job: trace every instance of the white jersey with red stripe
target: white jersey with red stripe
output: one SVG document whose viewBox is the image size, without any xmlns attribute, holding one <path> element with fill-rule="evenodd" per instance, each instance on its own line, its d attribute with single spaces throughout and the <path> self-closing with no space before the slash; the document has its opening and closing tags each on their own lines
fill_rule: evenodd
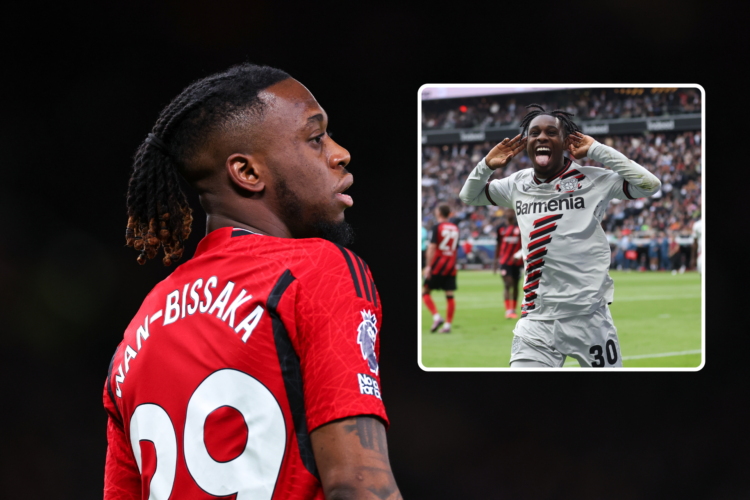
<svg viewBox="0 0 750 500">
<path fill-rule="evenodd" d="M 698 242 L 697 253 L 699 257 L 702 253 L 702 239 L 703 241 L 702 235 L 703 231 L 702 230 L 702 220 L 700 219 L 693 223 L 692 230 L 692 238 Z"/>
<path fill-rule="evenodd" d="M 564 157 L 564 168 L 560 173 L 543 181 L 536 178 L 533 169 L 521 170 L 505 178 L 486 182 L 492 172 L 483 159 L 471 173 L 461 194 L 462 201 L 476 205 L 495 205 L 514 209 L 521 232 L 523 256 L 525 263 L 524 296 L 522 316 L 532 320 L 550 320 L 594 313 L 600 306 L 613 302 L 614 284 L 608 273 L 611 255 L 609 243 L 600 224 L 610 199 L 632 199 L 652 194 L 660 187 L 658 181 L 648 189 L 636 187 L 613 171 L 591 166 L 581 166 Z M 631 162 L 624 155 L 609 147 L 596 143 L 589 149 L 588 158 L 605 162 L 609 167 L 611 162 Z"/>
</svg>

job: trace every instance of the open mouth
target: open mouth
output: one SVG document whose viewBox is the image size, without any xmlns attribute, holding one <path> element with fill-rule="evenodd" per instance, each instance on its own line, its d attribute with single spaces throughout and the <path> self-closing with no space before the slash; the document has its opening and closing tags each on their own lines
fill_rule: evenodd
<svg viewBox="0 0 750 500">
<path fill-rule="evenodd" d="M 343 193 L 336 193 L 336 198 L 343 203 L 348 207 L 351 207 L 353 204 L 353 200 L 350 196 Z"/>
<path fill-rule="evenodd" d="M 345 180 L 342 187 L 335 194 L 336 199 L 340 201 L 348 207 L 353 206 L 353 200 L 350 195 L 349 195 L 343 193 L 350 188 L 353 182 L 353 178 L 349 174 L 349 178 Z"/>
<path fill-rule="evenodd" d="M 545 146 L 541 146 L 536 149 L 535 154 L 536 163 L 542 167 L 547 166 L 551 157 L 551 149 Z"/>
</svg>

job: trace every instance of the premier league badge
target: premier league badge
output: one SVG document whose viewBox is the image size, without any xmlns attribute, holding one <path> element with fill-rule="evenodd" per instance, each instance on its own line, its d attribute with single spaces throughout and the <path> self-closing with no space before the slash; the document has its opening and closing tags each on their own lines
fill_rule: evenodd
<svg viewBox="0 0 750 500">
<path fill-rule="evenodd" d="M 375 344 L 378 332 L 376 325 L 376 315 L 362 309 L 361 314 L 363 319 L 358 328 L 357 344 L 360 344 L 363 359 L 367 360 L 370 371 L 377 375 L 379 368 L 378 362 L 375 353 Z"/>
</svg>

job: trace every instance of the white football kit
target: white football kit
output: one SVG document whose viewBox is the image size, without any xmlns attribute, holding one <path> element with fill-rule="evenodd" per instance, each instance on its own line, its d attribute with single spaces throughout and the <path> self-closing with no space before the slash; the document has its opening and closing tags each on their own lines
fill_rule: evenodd
<svg viewBox="0 0 750 500">
<path fill-rule="evenodd" d="M 525 263 L 524 298 L 521 317 L 516 326 L 511 358 L 511 365 L 522 366 L 528 361 L 561 368 L 566 356 L 575 357 L 583 367 L 623 366 L 616 331 L 607 305 L 613 301 L 614 283 L 608 273 L 610 262 L 610 246 L 600 223 L 611 199 L 634 199 L 654 194 L 660 189 L 660 182 L 653 174 L 612 148 L 596 142 L 588 149 L 588 157 L 605 165 L 613 170 L 579 165 L 565 157 L 563 171 L 546 180 L 537 179 L 532 168 L 519 171 L 505 178 L 487 182 L 492 172 L 483 159 L 470 174 L 460 193 L 461 200 L 470 205 L 495 205 L 514 209 L 521 231 L 523 255 Z"/>
</svg>

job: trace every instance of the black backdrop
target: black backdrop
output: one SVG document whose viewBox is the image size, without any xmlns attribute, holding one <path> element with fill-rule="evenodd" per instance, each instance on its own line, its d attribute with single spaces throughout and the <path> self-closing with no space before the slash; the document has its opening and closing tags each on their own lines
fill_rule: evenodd
<svg viewBox="0 0 750 500">
<path fill-rule="evenodd" d="M 108 363 L 124 329 L 147 292 L 170 272 L 157 262 L 138 267 L 135 252 L 124 247 L 125 195 L 131 156 L 166 103 L 191 81 L 245 60 L 280 67 L 307 85 L 329 114 L 336 139 L 351 151 L 355 206 L 347 214 L 359 237 L 352 248 L 370 264 L 383 300 L 381 363 L 384 399 L 392 424 L 388 435 L 394 472 L 405 498 L 582 498 L 740 498 L 749 491 L 742 478 L 747 465 L 746 381 L 727 368 L 742 365 L 742 344 L 732 344 L 742 324 L 721 330 L 723 293 L 709 304 L 709 364 L 700 373 L 554 374 L 524 373 L 422 373 L 417 364 L 417 150 L 416 92 L 422 83 L 566 82 L 701 83 L 716 101 L 724 96 L 715 59 L 743 39 L 740 30 L 725 29 L 731 18 L 729 11 L 686 3 L 669 11 L 641 0 L 622 11 L 592 1 L 535 14 L 572 25 L 530 25 L 514 12 L 473 10 L 436 18 L 434 8 L 415 13 L 373 4 L 355 7 L 347 20 L 328 5 L 244 5 L 221 1 L 201 6 L 168 0 L 157 5 L 144 2 L 32 5 L 3 12 L 0 214 L 0 302 L 3 323 L 0 368 L 2 415 L 0 498 L 100 499 L 106 446 L 106 416 L 100 400 Z M 196 198 L 191 198 L 197 217 L 186 255 L 191 255 L 206 228 Z M 706 43 L 705 26 L 722 26 L 723 36 Z M 589 35 L 579 42 L 571 42 L 573 24 Z"/>
</svg>

